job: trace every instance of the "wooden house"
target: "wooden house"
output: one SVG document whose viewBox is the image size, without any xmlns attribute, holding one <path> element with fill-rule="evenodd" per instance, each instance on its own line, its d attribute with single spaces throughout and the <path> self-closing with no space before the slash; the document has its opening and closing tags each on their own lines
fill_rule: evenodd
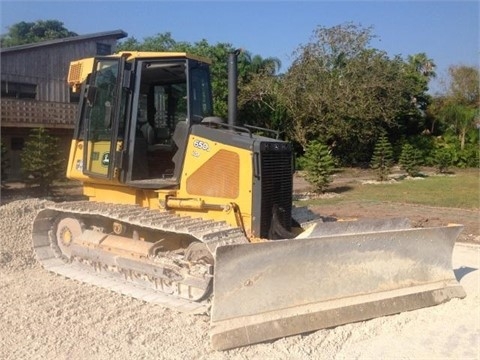
<svg viewBox="0 0 480 360">
<path fill-rule="evenodd" d="M 48 129 L 50 134 L 58 137 L 63 156 L 67 158 L 72 135 L 79 98 L 77 93 L 72 92 L 66 81 L 70 62 L 77 59 L 99 55 L 109 55 L 115 52 L 117 40 L 128 36 L 123 30 L 118 30 L 71 37 L 0 49 L 1 63 L 1 141 L 6 146 L 9 165 L 7 172 L 7 180 L 12 181 L 22 179 L 20 154 L 31 129 L 37 127 L 44 127 Z"/>
</svg>

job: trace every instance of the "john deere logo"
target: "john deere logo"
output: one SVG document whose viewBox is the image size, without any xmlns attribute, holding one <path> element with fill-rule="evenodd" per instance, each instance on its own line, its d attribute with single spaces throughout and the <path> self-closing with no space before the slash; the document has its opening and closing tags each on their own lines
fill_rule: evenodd
<svg viewBox="0 0 480 360">
<path fill-rule="evenodd" d="M 107 167 L 108 167 L 109 163 L 109 153 L 105 153 L 102 155 L 102 159 L 101 162 L 102 166 Z"/>
</svg>

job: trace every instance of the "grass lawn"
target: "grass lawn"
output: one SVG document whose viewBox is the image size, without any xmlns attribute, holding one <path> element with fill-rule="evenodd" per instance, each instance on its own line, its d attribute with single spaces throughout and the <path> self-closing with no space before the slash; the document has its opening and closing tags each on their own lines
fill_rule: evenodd
<svg viewBox="0 0 480 360">
<path fill-rule="evenodd" d="M 376 175 L 372 172 L 362 173 L 362 180 L 352 170 L 348 169 L 342 171 L 336 175 L 335 180 L 327 191 L 341 194 L 342 196 L 305 201 L 301 203 L 310 205 L 325 204 L 347 204 L 351 202 L 389 202 L 419 204 L 428 206 L 470 209 L 480 209 L 480 186 L 478 169 L 455 170 L 453 174 L 445 175 L 429 175 L 421 178 L 409 179 L 408 178 L 394 182 L 380 183 L 362 183 L 366 173 L 373 181 Z"/>
</svg>

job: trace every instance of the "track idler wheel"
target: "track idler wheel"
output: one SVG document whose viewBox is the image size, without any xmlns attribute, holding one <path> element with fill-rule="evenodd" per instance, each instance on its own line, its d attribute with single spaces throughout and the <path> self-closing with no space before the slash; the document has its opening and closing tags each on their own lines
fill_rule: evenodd
<svg viewBox="0 0 480 360">
<path fill-rule="evenodd" d="M 198 242 L 193 242 L 187 247 L 185 254 L 185 259 L 190 262 L 195 263 L 202 263 L 212 265 L 214 264 L 214 259 L 212 254 L 204 243 Z"/>
<path fill-rule="evenodd" d="M 60 220 L 57 225 L 55 233 L 56 237 L 57 245 L 63 255 L 69 259 L 71 258 L 71 250 L 70 246 L 75 238 L 79 237 L 83 232 L 83 227 L 82 223 L 75 219 L 66 217 Z"/>
</svg>

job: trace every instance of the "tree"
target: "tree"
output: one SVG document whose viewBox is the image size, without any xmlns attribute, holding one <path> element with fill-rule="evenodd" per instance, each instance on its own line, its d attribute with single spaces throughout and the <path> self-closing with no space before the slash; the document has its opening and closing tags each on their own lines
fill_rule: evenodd
<svg viewBox="0 0 480 360">
<path fill-rule="evenodd" d="M 352 24 L 346 24 L 330 28 L 320 27 L 316 29 L 311 41 L 297 50 L 296 57 L 291 67 L 282 79 L 279 95 L 290 120 L 287 130 L 289 137 L 304 146 L 313 139 L 318 139 L 322 142 L 331 146 L 334 156 L 349 164 L 369 161 L 377 138 L 384 129 L 393 137 L 399 138 L 407 122 L 406 117 L 420 117 L 419 106 L 411 99 L 420 98 L 426 88 L 417 84 L 412 74 L 416 68 L 410 66 L 399 56 L 389 58 L 385 52 L 368 47 L 373 35 L 371 29 Z"/>
<path fill-rule="evenodd" d="M 397 137 L 392 140 L 400 140 L 402 137 L 416 135 L 433 127 L 428 122 L 429 118 L 426 116 L 428 107 L 432 101 L 432 97 L 428 93 L 428 85 L 431 79 L 436 77 L 435 70 L 436 66 L 433 60 L 429 58 L 425 53 L 417 53 L 419 54 L 409 55 L 404 63 L 402 75 L 403 85 L 403 101 L 399 105 L 400 110 L 397 117 L 400 129 Z"/>
<path fill-rule="evenodd" d="M 464 151 L 466 139 L 467 134 L 470 130 L 475 128 L 475 122 L 478 118 L 478 108 L 480 105 L 480 87 L 479 82 L 480 78 L 478 68 L 467 66 L 451 66 L 449 69 L 450 83 L 447 100 L 441 112 L 444 120 L 454 129 L 458 136 L 460 141 L 460 149 Z"/>
<path fill-rule="evenodd" d="M 252 55 L 249 51 L 244 52 L 245 56 L 245 62 L 248 69 L 249 73 L 254 74 L 258 74 L 262 73 L 274 76 L 280 69 L 281 67 L 281 62 L 278 58 L 274 57 L 270 57 L 264 58 L 260 55 Z"/>
<path fill-rule="evenodd" d="M 382 133 L 379 137 L 375 145 L 373 155 L 370 163 L 370 167 L 376 171 L 378 181 L 386 181 L 391 171 L 391 168 L 393 164 L 393 150 L 391 144 L 385 134 L 386 133 Z"/>
<path fill-rule="evenodd" d="M 447 100 L 446 96 L 438 96 L 438 95 L 434 97 L 433 96 L 432 100 L 428 106 L 425 113 L 426 117 L 426 121 L 429 122 L 428 133 L 435 135 L 440 135 L 444 130 L 444 124 L 442 118 L 441 112 L 442 112 Z"/>
<path fill-rule="evenodd" d="M 9 167 L 9 160 L 7 156 L 7 148 L 2 141 L 1 143 L 0 141 L 1 153 L 1 182 L 2 184 L 6 181 L 7 177 L 6 171 Z"/>
<path fill-rule="evenodd" d="M 238 98 L 239 116 L 243 123 L 266 128 L 277 131 L 284 128 L 286 118 L 284 109 L 278 100 L 277 96 L 280 79 L 276 74 L 279 70 L 281 66 L 281 61 L 277 58 L 272 57 L 264 58 L 259 55 L 252 56 L 248 51 L 242 53 L 243 65 L 243 76 L 240 77 Z"/>
<path fill-rule="evenodd" d="M 480 105 L 480 87 L 479 68 L 468 66 L 461 66 L 451 66 L 449 69 L 449 75 L 450 79 L 449 83 L 448 96 L 453 99 L 455 103 L 458 103 L 463 105 L 476 107 Z"/>
<path fill-rule="evenodd" d="M 402 151 L 399 159 L 399 163 L 402 169 L 407 172 L 408 176 L 414 177 L 418 174 L 421 161 L 419 151 L 410 144 L 406 142 L 402 147 Z"/>
<path fill-rule="evenodd" d="M 22 168 L 25 178 L 28 184 L 39 185 L 45 194 L 49 194 L 54 181 L 61 179 L 63 172 L 63 161 L 60 157 L 56 138 L 50 135 L 45 128 L 41 127 L 32 129 L 21 154 Z"/>
<path fill-rule="evenodd" d="M 434 154 L 437 161 L 440 155 L 445 163 L 447 159 L 446 153 L 449 153 L 448 157 L 450 165 L 462 167 L 473 166 L 478 166 L 479 151 L 478 146 L 479 136 L 479 132 L 477 128 L 480 123 L 480 115 L 479 108 L 480 102 L 479 69 L 475 67 L 461 65 L 449 67 L 449 77 L 447 81 L 448 86 L 445 94 L 436 97 L 427 110 L 427 114 L 436 124 L 436 132 L 435 143 L 438 151 Z"/>
<path fill-rule="evenodd" d="M 246 120 L 244 121 L 249 124 L 274 130 L 284 130 L 287 126 L 287 120 L 286 111 L 278 96 L 279 87 L 281 86 L 281 77 L 263 72 L 252 74 L 248 82 L 241 82 L 238 99 L 239 111 L 239 117 Z"/>
<path fill-rule="evenodd" d="M 441 113 L 445 122 L 448 123 L 458 136 L 460 143 L 460 150 L 464 151 L 465 147 L 466 136 L 469 130 L 475 128 L 475 121 L 477 117 L 477 110 L 473 107 L 457 103 L 453 103 L 449 102 L 451 103 L 446 104 L 442 110 Z"/>
<path fill-rule="evenodd" d="M 50 40 L 58 39 L 68 37 L 77 36 L 77 34 L 65 28 L 63 22 L 56 20 L 39 20 L 35 22 L 20 22 L 13 25 L 8 28 L 8 32 L 0 37 L 0 43 L 2 48 L 33 43 Z"/>
<path fill-rule="evenodd" d="M 120 43 L 117 47 L 117 51 L 159 51 L 157 52 L 165 51 L 169 51 L 176 50 L 183 45 L 174 40 L 172 36 L 171 32 L 166 32 L 144 38 L 143 42 L 139 42 L 136 38 L 132 37 L 128 38 Z"/>
<path fill-rule="evenodd" d="M 437 168 L 439 173 L 447 173 L 450 166 L 451 166 L 452 162 L 452 157 L 451 153 L 448 149 L 444 148 L 440 148 L 435 151 L 434 158 L 435 164 Z"/>
<path fill-rule="evenodd" d="M 332 182 L 331 176 L 334 170 L 334 160 L 328 147 L 318 141 L 312 141 L 307 145 L 303 160 L 304 167 L 306 171 L 306 180 L 314 186 L 316 192 L 323 193 L 328 186 Z"/>
<path fill-rule="evenodd" d="M 435 70 L 436 66 L 432 59 L 428 58 L 427 53 L 420 53 L 416 54 L 407 56 L 408 64 L 413 68 L 414 72 L 425 77 L 425 79 L 435 78 L 436 76 Z"/>
</svg>

